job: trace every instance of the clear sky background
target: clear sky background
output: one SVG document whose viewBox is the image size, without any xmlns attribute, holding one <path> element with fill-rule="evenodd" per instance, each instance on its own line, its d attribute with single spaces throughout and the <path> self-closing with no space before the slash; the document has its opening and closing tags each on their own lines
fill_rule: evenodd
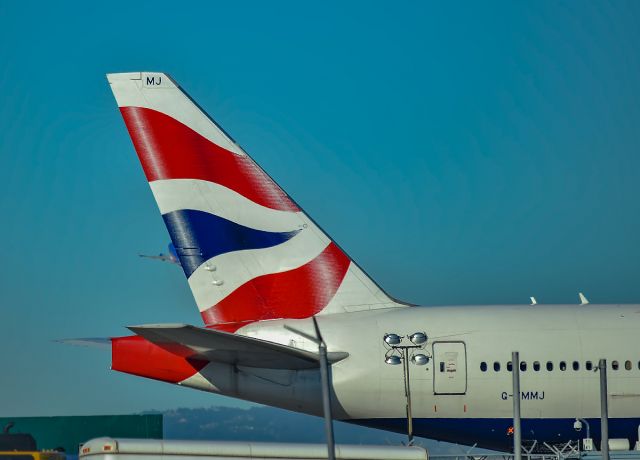
<svg viewBox="0 0 640 460">
<path fill-rule="evenodd" d="M 581 290 L 595 303 L 640 302 L 640 26 L 640 2 L 299 2 L 0 2 L 0 254 L 0 415 L 96 414 L 215 404 L 236 405 L 237 401 L 109 371 L 109 353 L 52 343 L 56 338 L 125 335 L 124 325 L 158 322 L 201 322 L 184 277 L 177 267 L 137 258 L 137 254 L 165 251 L 168 237 L 104 76 L 106 72 L 149 70 L 169 72 L 392 296 L 423 305 L 526 303 L 531 294 L 546 303 L 575 303 Z"/>
</svg>

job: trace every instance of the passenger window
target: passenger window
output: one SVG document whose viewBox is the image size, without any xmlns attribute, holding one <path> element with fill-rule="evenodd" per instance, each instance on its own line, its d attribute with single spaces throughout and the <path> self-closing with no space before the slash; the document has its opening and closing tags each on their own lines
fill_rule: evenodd
<svg viewBox="0 0 640 460">
<path fill-rule="evenodd" d="M 499 372 L 500 370 L 500 363 L 498 362 L 494 362 L 493 367 L 493 368 L 495 372 Z"/>
<path fill-rule="evenodd" d="M 444 372 L 445 366 L 443 361 L 442 360 L 439 364 L 439 369 L 441 373 Z"/>
<path fill-rule="evenodd" d="M 617 371 L 619 368 L 619 362 L 617 360 L 613 360 L 615 361 L 612 361 L 612 369 Z"/>
<path fill-rule="evenodd" d="M 512 363 L 510 360 L 507 364 L 507 370 L 510 372 L 512 372 Z"/>
<path fill-rule="evenodd" d="M 480 366 L 480 370 L 483 372 L 486 372 L 487 368 L 487 363 L 485 362 L 481 362 Z"/>
<path fill-rule="evenodd" d="M 524 370 L 525 372 L 527 368 L 527 364 L 526 361 L 522 361 L 521 363 L 520 361 L 520 371 L 524 372 Z"/>
<path fill-rule="evenodd" d="M 588 371 L 591 371 L 593 368 L 592 362 L 590 361 L 586 361 L 585 365 L 585 369 Z"/>
<path fill-rule="evenodd" d="M 553 363 L 550 361 L 549 360 L 546 364 L 546 367 L 547 371 L 553 371 Z"/>
<path fill-rule="evenodd" d="M 631 361 L 627 360 L 626 362 L 625 360 L 625 369 L 627 370 L 631 370 L 632 368 L 632 366 Z"/>
<path fill-rule="evenodd" d="M 574 371 L 578 371 L 580 367 L 579 363 L 578 361 L 574 361 L 572 365 Z"/>
<path fill-rule="evenodd" d="M 560 371 L 566 371 L 566 362 L 562 361 L 559 363 L 559 367 Z"/>
<path fill-rule="evenodd" d="M 534 361 L 533 366 L 533 370 L 537 372 L 540 370 L 540 362 L 536 361 Z"/>
</svg>

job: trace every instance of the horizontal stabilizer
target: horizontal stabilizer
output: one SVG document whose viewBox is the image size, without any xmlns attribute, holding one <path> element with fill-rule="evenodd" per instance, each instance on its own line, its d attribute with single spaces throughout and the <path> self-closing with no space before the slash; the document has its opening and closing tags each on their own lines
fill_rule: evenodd
<svg viewBox="0 0 640 460">
<path fill-rule="evenodd" d="M 107 349 L 111 347 L 111 338 L 74 338 L 72 339 L 64 339 L 54 340 L 55 342 L 67 344 L 77 346 L 90 347 L 99 348 L 103 348 Z"/>
<path fill-rule="evenodd" d="M 133 326 L 129 327 L 131 331 L 167 351 L 185 358 L 260 368 L 297 370 L 319 368 L 319 354 L 272 342 L 234 334 L 182 324 L 159 324 L 152 325 Z M 328 362 L 337 362 L 347 357 L 349 353 L 343 352 L 328 352 Z"/>
</svg>

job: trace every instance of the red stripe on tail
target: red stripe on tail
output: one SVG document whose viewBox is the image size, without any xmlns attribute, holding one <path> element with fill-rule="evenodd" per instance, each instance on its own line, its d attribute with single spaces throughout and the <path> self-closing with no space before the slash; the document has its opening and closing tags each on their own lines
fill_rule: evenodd
<svg viewBox="0 0 640 460">
<path fill-rule="evenodd" d="M 121 112 L 147 178 L 149 182 L 164 179 L 201 179 L 219 184 L 237 192 L 256 203 L 273 209 L 287 211 L 298 211 L 299 209 L 288 197 L 284 191 L 246 155 L 237 155 L 215 144 L 187 126 L 165 114 L 151 109 L 138 107 L 121 107 Z"/>
<path fill-rule="evenodd" d="M 284 272 L 260 276 L 242 285 L 216 305 L 201 313 L 205 324 L 217 329 L 233 332 L 242 326 L 254 321 L 282 318 L 298 319 L 311 317 L 321 311 L 333 297 L 343 280 L 350 264 L 350 260 L 334 243 L 330 243 L 320 255 L 301 267 Z"/>
</svg>

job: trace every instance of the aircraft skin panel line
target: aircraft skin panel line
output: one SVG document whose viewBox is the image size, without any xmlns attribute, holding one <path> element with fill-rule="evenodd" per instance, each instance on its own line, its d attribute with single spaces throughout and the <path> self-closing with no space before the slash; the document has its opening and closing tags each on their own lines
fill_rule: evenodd
<svg viewBox="0 0 640 460">
<path fill-rule="evenodd" d="M 511 447 L 512 387 L 511 351 L 519 351 L 523 440 L 554 442 L 575 440 L 574 419 L 588 419 L 596 446 L 599 441 L 599 374 L 593 370 L 601 357 L 608 360 L 609 436 L 637 442 L 640 408 L 640 305 L 593 305 L 581 294 L 574 305 L 544 305 L 531 298 L 532 305 L 412 307 L 393 300 L 285 193 L 269 175 L 166 74 L 157 72 L 133 72 L 107 75 L 127 129 L 171 238 L 170 257 L 182 266 L 204 325 L 147 325 L 130 328 L 136 335 L 110 339 L 113 370 L 195 389 L 314 415 L 322 415 L 320 379 L 313 318 L 317 321 L 331 359 L 332 412 L 338 420 L 399 432 L 406 431 L 405 397 L 402 367 L 384 364 L 389 348 L 382 341 L 386 333 L 398 333 L 406 343 L 409 333 L 424 332 L 429 340 L 413 353 L 425 354 L 429 362 L 420 366 L 411 364 L 410 378 L 415 435 L 462 444 L 476 442 L 482 447 L 507 451 Z M 307 335 L 294 334 L 288 326 Z"/>
</svg>

